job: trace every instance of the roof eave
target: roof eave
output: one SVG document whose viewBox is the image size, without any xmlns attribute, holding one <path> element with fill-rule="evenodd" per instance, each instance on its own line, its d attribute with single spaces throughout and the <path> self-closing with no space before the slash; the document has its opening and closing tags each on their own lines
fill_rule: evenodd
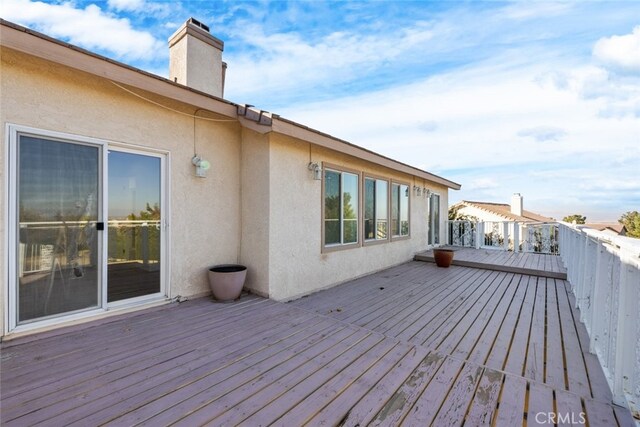
<svg viewBox="0 0 640 427">
<path fill-rule="evenodd" d="M 390 158 L 322 132 L 276 115 L 273 115 L 272 127 L 274 132 L 310 142 L 316 145 L 356 157 L 386 167 L 440 184 L 454 190 L 459 190 L 462 186 L 457 183 L 436 175 Z"/>
<path fill-rule="evenodd" d="M 283 118 L 274 114 L 271 126 L 252 123 L 238 114 L 239 105 L 177 83 L 167 79 L 108 58 L 10 22 L 0 18 L 0 44 L 5 47 L 122 84 L 217 113 L 223 116 L 237 119 L 242 126 L 254 128 L 262 133 L 271 131 L 290 136 L 380 165 L 443 185 L 451 189 L 459 190 L 462 185 L 395 160 L 295 122 Z"/>
<path fill-rule="evenodd" d="M 139 89 L 214 112 L 230 118 L 237 118 L 237 105 L 233 103 L 193 89 L 156 75 L 99 55 L 10 22 L 0 19 L 2 30 L 0 37 L 0 42 L 2 46 L 81 71 L 91 74 L 122 84 Z"/>
</svg>

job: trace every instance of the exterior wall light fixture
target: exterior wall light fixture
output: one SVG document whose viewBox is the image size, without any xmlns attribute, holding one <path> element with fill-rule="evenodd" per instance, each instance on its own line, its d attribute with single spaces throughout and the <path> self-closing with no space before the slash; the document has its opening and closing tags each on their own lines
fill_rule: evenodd
<svg viewBox="0 0 640 427">
<path fill-rule="evenodd" d="M 206 172 L 211 166 L 210 162 L 204 159 L 197 155 L 193 155 L 195 156 L 191 159 L 192 164 L 194 165 L 196 169 L 195 174 L 196 177 L 205 178 L 206 176 Z"/>
<path fill-rule="evenodd" d="M 420 196 L 421 194 L 421 188 L 417 186 L 414 185 L 413 188 L 414 192 L 416 196 Z"/>
<path fill-rule="evenodd" d="M 313 172 L 313 179 L 316 180 L 321 180 L 322 178 L 322 169 L 319 165 L 318 163 L 309 162 L 308 167 L 309 170 Z"/>
</svg>

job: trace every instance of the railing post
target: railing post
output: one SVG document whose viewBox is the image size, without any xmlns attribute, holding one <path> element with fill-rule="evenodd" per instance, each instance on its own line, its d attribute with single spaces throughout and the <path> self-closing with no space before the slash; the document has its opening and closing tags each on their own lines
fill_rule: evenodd
<svg viewBox="0 0 640 427">
<path fill-rule="evenodd" d="M 482 245 L 484 238 L 484 222 L 480 221 L 479 220 L 476 224 L 476 235 L 477 233 L 476 242 L 476 246 L 475 244 L 476 249 L 479 249 Z"/>
<path fill-rule="evenodd" d="M 578 239 L 577 246 L 579 254 L 575 272 L 576 270 L 576 280 L 574 285 L 574 290 L 576 298 L 576 307 L 580 309 L 585 293 L 586 261 L 586 257 L 588 240 L 588 236 L 582 232 L 578 232 Z M 584 321 L 584 317 L 581 313 L 581 321 Z"/>
<path fill-rule="evenodd" d="M 610 310 L 607 310 L 606 303 L 611 283 L 610 260 L 609 253 L 602 242 L 597 241 L 595 249 L 595 273 L 594 271 L 592 298 L 590 298 L 591 325 L 590 344 L 590 352 L 598 354 L 603 362 L 608 359 L 608 340 L 606 340 L 603 326 L 607 324 L 607 317 L 610 317 Z"/>
<path fill-rule="evenodd" d="M 640 372 L 634 373 L 637 362 L 637 348 L 640 337 L 640 331 L 637 326 L 640 322 L 640 313 L 637 305 L 640 298 L 640 270 L 638 265 L 633 265 L 630 256 L 621 254 L 621 264 L 618 301 L 617 333 L 615 367 L 612 390 L 614 403 L 624 406 L 628 405 L 626 397 L 627 393 L 637 396 L 637 390 L 640 390 Z"/>
<path fill-rule="evenodd" d="M 147 223 L 143 223 L 141 226 L 141 237 L 142 241 L 141 243 L 143 266 L 148 269 L 149 263 L 149 232 L 148 228 L 149 228 Z"/>
<path fill-rule="evenodd" d="M 507 221 L 503 222 L 503 249 L 506 251 L 510 250 L 509 249 L 509 223 L 510 222 Z"/>
<path fill-rule="evenodd" d="M 514 229 L 513 236 L 514 252 L 520 252 L 520 247 L 519 249 L 520 244 L 520 240 L 519 239 L 520 235 L 519 231 L 520 227 L 520 225 L 518 222 L 514 222 L 513 225 Z"/>
</svg>

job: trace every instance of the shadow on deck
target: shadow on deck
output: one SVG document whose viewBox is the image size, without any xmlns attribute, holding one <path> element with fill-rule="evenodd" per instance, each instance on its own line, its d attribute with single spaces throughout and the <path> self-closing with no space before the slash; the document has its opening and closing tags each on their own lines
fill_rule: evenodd
<svg viewBox="0 0 640 427">
<path fill-rule="evenodd" d="M 611 395 L 596 357 L 588 352 L 589 340 L 579 318 L 569 287 L 565 280 L 456 266 L 443 270 L 430 263 L 410 262 L 286 304 L 249 296 L 228 305 L 201 299 L 125 316 L 108 323 L 96 324 L 26 342 L 2 343 L 2 425 L 171 425 L 351 425 L 507 425 L 549 425 L 550 413 L 581 425 L 581 419 L 593 426 L 635 425 L 628 410 L 611 404 Z"/>
</svg>

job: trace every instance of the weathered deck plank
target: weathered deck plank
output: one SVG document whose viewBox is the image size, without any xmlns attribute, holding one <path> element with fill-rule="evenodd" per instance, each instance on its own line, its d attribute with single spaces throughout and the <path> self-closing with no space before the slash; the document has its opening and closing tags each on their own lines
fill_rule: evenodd
<svg viewBox="0 0 640 427">
<path fill-rule="evenodd" d="M 548 277 L 567 280 L 566 268 L 556 259 L 560 256 L 554 255 L 505 251 L 493 249 L 476 249 L 456 247 L 447 247 L 453 249 L 455 253 L 452 265 L 474 268 L 486 269 L 518 274 L 524 274 L 542 277 Z M 433 255 L 433 251 L 430 250 L 415 254 L 414 260 L 418 261 L 435 262 Z"/>
<path fill-rule="evenodd" d="M 206 299 L 177 304 L 119 319 L 23 342 L 2 343 L 1 388 L 1 425 L 165 425 L 226 424 L 259 425 L 424 425 L 535 425 L 535 416 L 543 411 L 557 414 L 557 425 L 569 425 L 565 413 L 578 417 L 582 410 L 590 425 L 633 426 L 629 411 L 611 404 L 611 395 L 596 357 L 588 352 L 588 340 L 568 284 L 564 280 L 463 267 L 440 269 L 429 263 L 411 262 L 284 305 L 249 295 L 232 304 L 216 304 Z M 540 260 L 530 254 L 501 253 L 493 257 L 510 266 L 525 263 L 555 270 L 556 258 Z M 490 262 L 493 254 L 482 251 L 474 259 Z"/>
</svg>

